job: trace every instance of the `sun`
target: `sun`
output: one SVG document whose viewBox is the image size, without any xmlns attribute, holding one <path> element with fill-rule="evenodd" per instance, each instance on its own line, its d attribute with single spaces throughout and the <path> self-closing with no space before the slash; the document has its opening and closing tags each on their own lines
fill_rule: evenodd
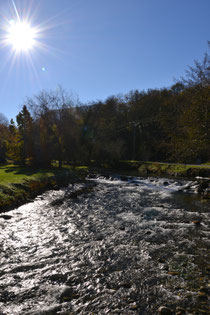
<svg viewBox="0 0 210 315">
<path fill-rule="evenodd" d="M 26 22 L 20 21 L 16 22 L 13 20 L 9 22 L 9 25 L 7 37 L 7 43 L 11 45 L 15 51 L 19 52 L 22 51 L 27 51 L 31 49 L 32 49 L 35 44 L 35 41 L 36 33 L 35 29 L 30 26 L 31 25 Z"/>
</svg>

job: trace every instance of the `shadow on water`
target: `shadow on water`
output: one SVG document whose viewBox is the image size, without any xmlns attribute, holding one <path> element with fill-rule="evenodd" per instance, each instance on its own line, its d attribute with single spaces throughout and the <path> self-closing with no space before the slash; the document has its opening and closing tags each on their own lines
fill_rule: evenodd
<svg viewBox="0 0 210 315">
<path fill-rule="evenodd" d="M 183 208 L 186 210 L 184 211 L 203 213 L 208 213 L 209 211 L 209 205 L 210 203 L 208 199 L 205 199 L 201 198 L 201 196 L 197 194 L 184 193 L 177 192 L 175 195 L 176 205 L 178 205 L 178 207 Z"/>
</svg>

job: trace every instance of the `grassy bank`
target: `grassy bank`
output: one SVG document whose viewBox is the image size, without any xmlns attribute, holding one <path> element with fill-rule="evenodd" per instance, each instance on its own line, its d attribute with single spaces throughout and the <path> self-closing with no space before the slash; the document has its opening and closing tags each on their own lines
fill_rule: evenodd
<svg viewBox="0 0 210 315">
<path fill-rule="evenodd" d="M 16 165 L 8 164 L 6 165 L 0 165 L 0 212 L 4 212 L 8 210 L 18 206 L 30 200 L 39 194 L 43 192 L 48 189 L 56 188 L 67 185 L 69 183 L 82 180 L 84 172 L 84 168 L 78 168 L 73 171 L 70 167 L 66 167 L 62 169 L 55 168 L 47 169 L 36 169 L 24 167 L 24 168 Z"/>
<path fill-rule="evenodd" d="M 151 162 L 131 161 L 120 161 L 120 162 L 116 164 L 115 168 L 119 170 L 130 171 L 128 170 L 137 172 L 140 176 L 152 175 L 157 176 L 168 176 L 194 178 L 198 176 L 203 177 L 210 177 L 210 164 L 193 165 L 187 164 L 164 163 L 156 162 Z"/>
<path fill-rule="evenodd" d="M 0 213 L 16 207 L 30 200 L 48 189 L 55 189 L 73 182 L 84 180 L 84 175 L 88 173 L 89 168 L 83 167 L 72 168 L 68 166 L 61 169 L 55 167 L 48 169 L 35 169 L 27 167 L 22 167 L 11 164 L 4 165 L 0 165 Z M 135 161 L 121 161 L 111 165 L 106 164 L 100 165 L 100 169 L 114 169 L 119 172 L 121 171 L 134 172 L 140 176 L 146 176 L 150 175 L 155 176 L 168 176 L 193 178 L 198 176 L 203 177 L 210 177 L 210 164 L 200 165 L 175 164 L 171 163 L 147 162 Z M 90 170 L 94 169 L 96 165 L 90 165 Z"/>
</svg>

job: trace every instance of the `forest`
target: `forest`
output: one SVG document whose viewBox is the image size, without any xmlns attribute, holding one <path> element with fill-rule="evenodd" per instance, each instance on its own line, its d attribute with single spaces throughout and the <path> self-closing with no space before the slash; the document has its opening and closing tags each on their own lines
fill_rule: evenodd
<svg viewBox="0 0 210 315">
<path fill-rule="evenodd" d="M 0 112 L 0 163 L 4 163 L 9 159 L 20 165 L 26 165 L 49 167 L 55 160 L 59 162 L 59 168 L 64 163 L 87 164 L 91 161 L 100 162 L 126 160 L 152 161 L 186 163 L 204 163 L 210 160 L 210 56 L 206 53 L 202 61 L 195 61 L 193 65 L 186 70 L 186 75 L 169 88 L 151 89 L 144 91 L 133 90 L 124 95 L 110 96 L 104 101 L 96 101 L 89 104 L 82 104 L 72 98 L 61 86 L 54 91 L 43 91 L 27 100 L 14 120 L 8 121 L 4 114 Z"/>
</svg>

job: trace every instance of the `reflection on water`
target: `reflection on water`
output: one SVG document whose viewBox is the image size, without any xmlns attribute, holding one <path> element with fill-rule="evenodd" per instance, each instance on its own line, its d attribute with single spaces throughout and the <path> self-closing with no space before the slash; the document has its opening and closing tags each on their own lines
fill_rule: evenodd
<svg viewBox="0 0 210 315">
<path fill-rule="evenodd" d="M 190 310 L 206 310 L 207 306 L 209 264 L 209 239 L 210 223 L 208 211 L 209 201 L 202 201 L 195 195 L 178 192 L 180 188 L 189 183 L 183 181 L 149 178 L 131 178 L 127 181 L 113 177 L 109 179 L 100 177 L 93 180 L 98 184 L 94 188 L 72 197 L 71 191 L 80 189 L 82 185 L 78 184 L 58 191 L 50 191 L 38 197 L 34 201 L 10 212 L 11 220 L 0 219 L 0 314 L 10 315 L 15 314 L 120 314 L 156 314 L 159 305 L 166 305 L 174 311 L 178 306 Z"/>
</svg>

